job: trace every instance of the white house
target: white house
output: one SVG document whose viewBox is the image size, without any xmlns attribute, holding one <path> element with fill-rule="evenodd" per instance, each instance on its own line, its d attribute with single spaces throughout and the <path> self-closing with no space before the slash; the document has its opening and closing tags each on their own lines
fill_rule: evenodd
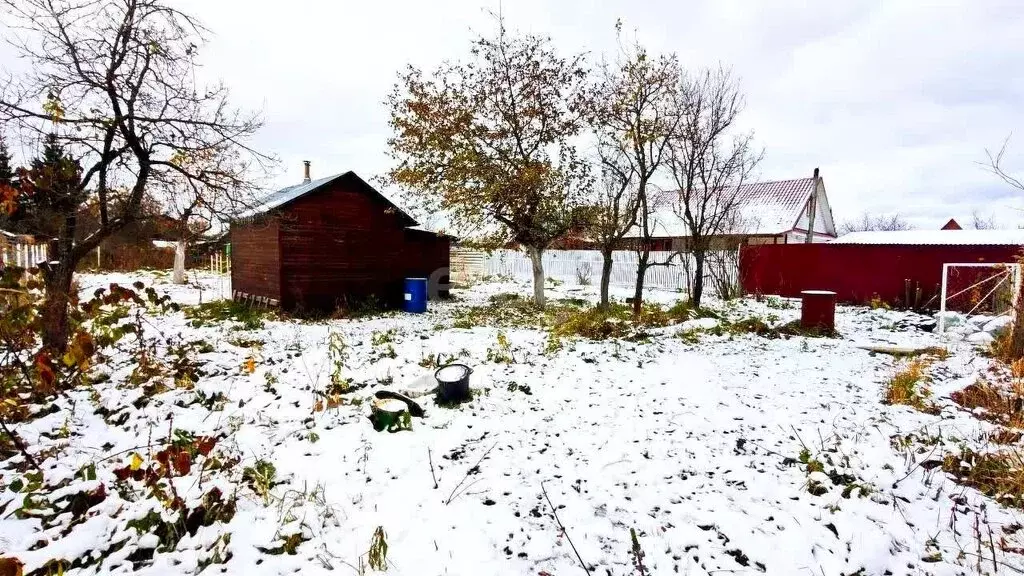
<svg viewBox="0 0 1024 576">
<path fill-rule="evenodd" d="M 812 242 L 826 242 L 837 238 L 835 223 L 827 196 L 824 181 L 816 168 L 812 177 L 792 180 L 758 182 L 740 185 L 737 192 L 738 213 L 726 232 L 718 236 L 717 245 L 805 243 L 810 234 Z M 653 250 L 683 250 L 690 233 L 684 221 L 676 214 L 677 192 L 668 191 L 654 197 L 654 211 L 650 218 Z M 625 237 L 634 241 L 643 236 L 638 226 Z"/>
</svg>

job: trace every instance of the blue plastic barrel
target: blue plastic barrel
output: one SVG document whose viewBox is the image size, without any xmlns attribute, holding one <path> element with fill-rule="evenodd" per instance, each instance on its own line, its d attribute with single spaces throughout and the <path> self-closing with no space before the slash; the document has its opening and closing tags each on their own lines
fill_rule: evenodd
<svg viewBox="0 0 1024 576">
<path fill-rule="evenodd" d="M 405 278 L 404 303 L 404 311 L 410 313 L 424 313 L 427 308 L 427 278 Z"/>
</svg>

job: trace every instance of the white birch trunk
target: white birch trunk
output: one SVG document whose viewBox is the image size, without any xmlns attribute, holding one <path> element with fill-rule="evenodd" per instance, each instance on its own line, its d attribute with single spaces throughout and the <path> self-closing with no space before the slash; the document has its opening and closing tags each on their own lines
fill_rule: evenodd
<svg viewBox="0 0 1024 576">
<path fill-rule="evenodd" d="M 184 239 L 179 239 L 176 245 L 175 249 L 174 266 L 172 280 L 173 284 L 186 284 L 185 264 L 185 260 L 187 248 L 187 241 Z"/>
</svg>

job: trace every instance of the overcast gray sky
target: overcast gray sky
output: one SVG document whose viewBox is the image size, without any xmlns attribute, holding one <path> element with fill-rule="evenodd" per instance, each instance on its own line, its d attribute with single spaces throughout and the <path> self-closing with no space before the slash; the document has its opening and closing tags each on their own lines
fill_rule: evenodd
<svg viewBox="0 0 1024 576">
<path fill-rule="evenodd" d="M 1004 226 L 1024 225 L 1024 199 L 978 164 L 1012 132 L 1018 132 L 1006 162 L 1020 174 L 1024 167 L 1024 2 L 1009 0 L 815 2 L 732 0 L 522 0 L 502 5 L 511 28 L 550 35 L 564 53 L 586 51 L 596 59 L 615 46 L 614 22 L 621 17 L 625 28 L 653 51 L 676 51 L 686 66 L 728 64 L 741 79 L 748 100 L 743 120 L 766 151 L 760 176 L 767 179 L 805 178 L 820 166 L 837 221 L 852 219 L 862 211 L 900 213 L 918 227 L 938 227 L 951 216 L 969 222 L 972 210 L 995 214 Z M 204 21 L 215 34 L 205 50 L 206 74 L 221 78 L 231 87 L 239 104 L 262 109 L 267 123 L 256 144 L 284 161 L 274 183 L 286 186 L 301 179 L 301 160 L 311 159 L 315 177 L 352 169 L 367 178 L 386 171 L 387 109 L 382 103 L 401 68 L 409 63 L 430 68 L 444 59 L 465 56 L 474 31 L 490 31 L 494 26 L 485 11 L 499 8 L 496 0 L 380 0 L 367 2 L 314 0 L 178 0 L 181 5 Z"/>
</svg>

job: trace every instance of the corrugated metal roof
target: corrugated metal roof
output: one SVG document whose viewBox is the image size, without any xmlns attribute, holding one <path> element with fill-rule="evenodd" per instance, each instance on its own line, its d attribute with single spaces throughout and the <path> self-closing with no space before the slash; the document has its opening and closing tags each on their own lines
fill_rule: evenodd
<svg viewBox="0 0 1024 576">
<path fill-rule="evenodd" d="M 754 183 L 741 186 L 738 195 L 743 219 L 748 220 L 757 233 L 768 234 L 778 234 L 787 232 L 793 229 L 815 188 L 815 178 Z"/>
<path fill-rule="evenodd" d="M 365 190 L 374 194 L 395 210 L 408 221 L 408 226 L 417 226 L 418 222 L 388 197 L 368 184 L 352 171 L 326 177 L 281 189 L 266 196 L 255 206 L 236 215 L 235 220 L 246 220 L 266 213 L 270 211 L 284 206 L 289 203 L 315 191 L 321 187 L 343 178 L 351 178 Z"/>
<path fill-rule="evenodd" d="M 911 245 L 1017 245 L 1024 246 L 1024 230 L 913 230 L 909 231 L 877 231 L 857 232 L 844 235 L 830 242 L 834 244 Z"/>
<path fill-rule="evenodd" d="M 811 195 L 815 189 L 815 178 L 804 178 L 791 180 L 759 182 L 740 185 L 737 192 L 740 216 L 736 228 L 728 233 L 774 235 L 788 232 L 793 230 Z M 688 237 L 689 232 L 683 220 L 676 215 L 672 207 L 678 197 L 678 192 L 673 190 L 664 192 L 653 197 L 656 207 L 651 219 L 652 236 L 657 237 Z M 627 233 L 627 237 L 639 237 L 641 232 L 637 229 Z"/>
<path fill-rule="evenodd" d="M 313 191 L 322 186 L 342 177 L 345 174 L 337 174 L 335 175 L 315 180 L 284 188 L 271 193 L 265 197 L 255 206 L 237 215 L 237 219 L 243 219 L 262 214 L 279 207 L 287 203 L 297 199 Z"/>
</svg>

